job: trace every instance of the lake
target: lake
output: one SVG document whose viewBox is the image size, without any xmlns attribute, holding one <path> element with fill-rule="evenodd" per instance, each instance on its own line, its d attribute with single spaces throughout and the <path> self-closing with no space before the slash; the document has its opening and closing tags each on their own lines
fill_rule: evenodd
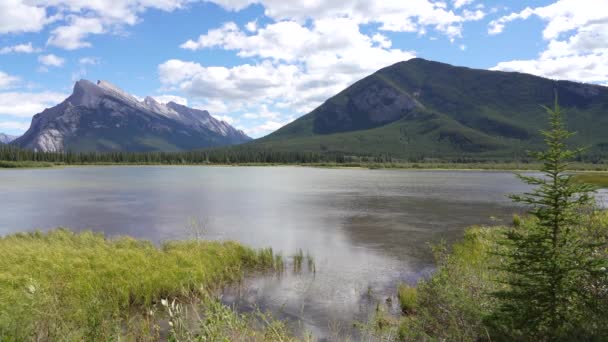
<svg viewBox="0 0 608 342">
<path fill-rule="evenodd" d="M 393 294 L 399 282 L 414 282 L 433 270 L 433 261 L 428 244 L 444 240 L 449 243 L 461 238 L 465 227 L 476 224 L 509 223 L 512 214 L 521 211 L 505 195 L 529 189 L 510 172 L 370 170 L 290 167 L 78 167 L 43 169 L 0 170 L 0 235 L 36 229 L 46 230 L 61 226 L 77 230 L 90 229 L 112 235 L 129 235 L 158 242 L 192 237 L 192 230 L 186 227 L 193 217 L 203 222 L 203 236 L 208 239 L 232 239 L 254 247 L 272 247 L 286 256 L 293 255 L 299 248 L 315 257 L 316 273 L 288 274 L 280 278 L 249 279 L 247 288 L 236 297 L 229 293 L 224 300 L 245 305 L 253 303 L 270 310 L 318 336 L 328 336 L 333 330 L 349 329 L 352 319 L 365 319 L 376 303 Z"/>
</svg>

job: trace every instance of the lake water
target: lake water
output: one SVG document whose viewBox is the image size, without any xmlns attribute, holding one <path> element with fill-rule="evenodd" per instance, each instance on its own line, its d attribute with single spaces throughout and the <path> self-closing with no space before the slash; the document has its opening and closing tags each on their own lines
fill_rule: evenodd
<svg viewBox="0 0 608 342">
<path fill-rule="evenodd" d="M 256 304 L 294 322 L 318 336 L 325 336 L 341 327 L 348 330 L 353 319 L 364 319 L 375 302 L 392 295 L 398 282 L 413 282 L 433 270 L 433 262 L 428 243 L 458 240 L 468 225 L 508 222 L 513 213 L 520 211 L 505 195 L 528 189 L 511 172 L 369 170 L 283 167 L 75 167 L 58 169 L 0 170 L 0 235 L 35 229 L 46 230 L 61 226 L 77 230 L 90 229 L 112 235 L 129 235 L 158 242 L 166 240 L 192 237 L 192 231 L 186 228 L 190 219 L 195 218 L 204 222 L 204 237 L 208 239 L 233 239 L 254 247 L 271 247 L 287 256 L 300 249 L 314 256 L 317 273 L 298 275 L 288 274 L 278 279 L 263 278 L 250 280 L 247 288 L 237 300 L 228 295 L 225 300 Z"/>
</svg>

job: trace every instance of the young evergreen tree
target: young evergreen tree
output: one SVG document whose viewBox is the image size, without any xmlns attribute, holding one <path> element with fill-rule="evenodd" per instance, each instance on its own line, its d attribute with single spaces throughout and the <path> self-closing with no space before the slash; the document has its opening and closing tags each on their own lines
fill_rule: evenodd
<svg viewBox="0 0 608 342">
<path fill-rule="evenodd" d="M 581 281 L 597 276 L 603 261 L 597 254 L 597 244 L 591 243 L 579 233 L 581 211 L 593 205 L 592 187 L 575 183 L 571 175 L 566 172 L 570 160 L 582 151 L 582 149 L 568 150 L 565 141 L 574 134 L 565 129 L 557 97 L 553 109 L 545 107 L 550 117 L 550 129 L 542 132 L 547 146 L 545 151 L 530 154 L 543 163 L 540 177 L 519 175 L 520 180 L 537 188 L 524 194 L 510 196 L 514 201 L 528 206 L 531 217 L 529 224 L 510 230 L 502 243 L 503 251 L 499 253 L 503 261 L 500 269 L 505 277 L 502 281 L 506 284 L 505 290 L 495 294 L 500 305 L 489 320 L 495 330 L 495 339 L 544 341 L 568 340 L 583 332 L 584 321 L 589 309 L 587 291 Z"/>
</svg>

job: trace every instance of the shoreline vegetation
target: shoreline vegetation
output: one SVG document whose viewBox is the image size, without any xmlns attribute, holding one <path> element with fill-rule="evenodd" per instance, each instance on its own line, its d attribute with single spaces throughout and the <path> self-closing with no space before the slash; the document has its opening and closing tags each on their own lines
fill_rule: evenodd
<svg viewBox="0 0 608 342">
<path fill-rule="evenodd" d="M 0 160 L 0 168 L 37 168 L 83 166 L 208 166 L 231 167 L 270 167 L 293 166 L 327 168 L 393 169 L 416 170 L 439 170 L 506 171 L 537 171 L 541 165 L 537 163 L 505 162 L 476 162 L 472 163 L 464 162 L 460 163 L 452 162 L 392 162 L 388 163 L 376 162 L 317 162 L 303 163 L 259 162 L 219 163 L 204 162 L 200 163 L 126 162 L 76 162 L 72 163 L 39 161 L 20 161 Z M 568 171 L 595 172 L 601 173 L 608 172 L 608 164 L 573 163 L 568 166 Z"/>
<path fill-rule="evenodd" d="M 203 340 L 293 341 L 286 325 L 261 312 L 241 314 L 220 303 L 215 294 L 223 287 L 238 284 L 247 275 L 258 273 L 279 275 L 286 270 L 283 257 L 269 249 L 251 249 L 234 242 L 213 242 L 198 240 L 167 242 L 158 247 L 147 241 L 137 240 L 129 237 L 107 238 L 102 234 L 90 232 L 75 233 L 66 229 L 58 229 L 48 232 L 18 233 L 0 238 L 0 341 L 45 341 L 122 340 L 145 341 L 171 338 L 178 341 L 190 340 L 194 333 Z M 198 311 L 203 312 L 202 318 L 198 316 Z"/>
<path fill-rule="evenodd" d="M 128 166 L 197 166 L 220 167 L 279 167 L 286 166 L 347 169 L 390 170 L 416 170 L 425 171 L 442 170 L 465 171 L 537 171 L 541 164 L 529 163 L 415 163 L 300 163 L 244 163 L 224 164 L 220 163 L 182 164 L 147 163 L 89 163 L 73 164 L 31 161 L 0 161 L 0 169 L 22 169 L 45 168 L 78 167 Z M 588 184 L 603 188 L 608 188 L 608 164 L 596 164 L 574 163 L 568 166 L 568 170 L 575 172 L 574 181 L 580 184 Z"/>
<path fill-rule="evenodd" d="M 397 169 L 430 170 L 484 170 L 519 171 L 538 170 L 543 165 L 532 158 L 498 159 L 465 156 L 439 157 L 428 156 L 405 159 L 395 158 L 388 154 L 371 156 L 349 155 L 339 152 L 285 152 L 251 149 L 244 146 L 227 147 L 222 149 L 213 149 L 183 152 L 38 152 L 22 149 L 9 145 L 0 145 L 0 168 L 25 168 L 48 167 L 83 166 L 151 165 L 190 166 L 302 166 L 332 168 Z M 595 159 L 591 160 L 579 158 L 567 167 L 572 171 L 608 171 L 608 164 Z"/>
</svg>

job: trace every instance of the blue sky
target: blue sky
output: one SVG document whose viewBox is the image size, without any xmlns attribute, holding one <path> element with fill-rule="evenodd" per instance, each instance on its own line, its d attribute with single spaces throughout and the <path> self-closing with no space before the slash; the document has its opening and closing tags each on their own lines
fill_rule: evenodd
<svg viewBox="0 0 608 342">
<path fill-rule="evenodd" d="M 21 135 L 29 126 L 31 116 L 62 101 L 71 91 L 74 81 L 81 78 L 106 80 L 139 97 L 150 95 L 162 101 L 174 100 L 205 110 L 256 137 L 263 136 L 309 111 L 348 85 L 380 68 L 402 60 L 418 57 L 476 68 L 522 71 L 552 78 L 608 84 L 608 10 L 608 0 L 485 1 L 481 0 L 324 0 L 96 0 L 0 0 L 0 132 Z"/>
</svg>

